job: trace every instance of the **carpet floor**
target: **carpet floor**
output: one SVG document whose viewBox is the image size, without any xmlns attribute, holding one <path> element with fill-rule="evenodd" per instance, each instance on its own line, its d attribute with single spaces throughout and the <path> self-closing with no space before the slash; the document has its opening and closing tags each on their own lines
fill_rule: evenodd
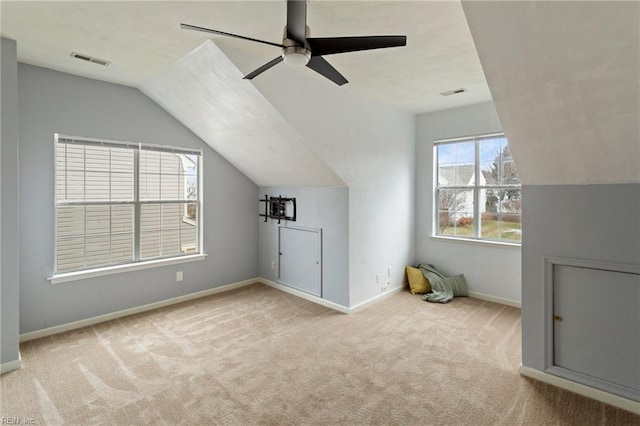
<svg viewBox="0 0 640 426">
<path fill-rule="evenodd" d="M 0 418 L 15 417 L 40 424 L 97 425 L 190 424 L 257 425 L 640 425 L 640 416 L 518 375 L 521 354 L 521 310 L 471 298 L 457 298 L 445 305 L 427 303 L 403 290 L 353 315 L 345 315 L 258 283 L 254 285 L 20 344 L 23 368 L 0 377 Z"/>
</svg>

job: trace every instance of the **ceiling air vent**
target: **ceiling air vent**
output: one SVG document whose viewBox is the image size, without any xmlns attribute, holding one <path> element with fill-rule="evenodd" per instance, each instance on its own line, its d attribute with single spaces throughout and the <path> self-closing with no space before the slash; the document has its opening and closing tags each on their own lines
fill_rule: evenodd
<svg viewBox="0 0 640 426">
<path fill-rule="evenodd" d="M 110 65 L 110 61 L 93 57 L 85 54 L 74 52 L 73 51 L 70 55 L 71 57 L 85 61 L 98 64 L 104 66 Z"/>
<path fill-rule="evenodd" d="M 443 96 L 448 96 L 462 93 L 467 92 L 467 89 L 463 88 L 458 88 L 460 89 L 457 89 L 445 92 L 439 93 Z"/>
</svg>

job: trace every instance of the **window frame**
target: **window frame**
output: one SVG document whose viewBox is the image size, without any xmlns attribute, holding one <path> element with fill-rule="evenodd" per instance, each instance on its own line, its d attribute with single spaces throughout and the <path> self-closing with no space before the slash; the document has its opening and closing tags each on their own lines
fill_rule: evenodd
<svg viewBox="0 0 640 426">
<path fill-rule="evenodd" d="M 203 165 L 204 161 L 203 150 L 164 145 L 160 145 L 137 142 L 130 142 L 88 137 L 72 136 L 55 133 L 54 138 L 54 253 L 53 275 L 47 279 L 52 283 L 63 282 L 103 275 L 172 264 L 202 260 L 206 257 L 203 241 L 204 231 L 203 220 L 204 216 L 203 201 Z M 58 233 L 58 210 L 60 206 L 72 205 L 90 206 L 95 204 L 113 206 L 129 204 L 133 206 L 132 231 L 132 256 L 130 261 L 92 267 L 85 267 L 81 269 L 58 272 L 58 252 L 59 248 Z M 81 201 L 71 200 L 59 201 L 57 193 L 58 189 L 58 147 L 60 143 L 81 144 L 87 146 L 98 146 L 133 150 L 133 193 L 132 200 L 104 200 L 96 201 L 85 198 Z M 185 203 L 183 215 L 187 214 L 187 204 L 196 204 L 197 225 L 196 234 L 196 252 L 183 252 L 180 246 L 178 253 L 140 259 L 141 251 L 140 245 L 142 232 L 141 219 L 142 206 L 152 204 L 164 204 Z M 184 198 L 172 199 L 153 199 L 141 197 L 140 190 L 141 173 L 140 166 L 140 159 L 142 151 L 167 152 L 177 154 L 195 155 L 197 159 L 196 199 L 187 199 L 188 194 L 185 190 Z M 68 165 L 65 161 L 65 173 L 68 173 Z M 87 233 L 85 227 L 83 236 L 86 240 Z M 108 167 L 111 174 L 112 165 Z M 163 175 L 160 171 L 159 178 Z M 84 166 L 86 174 L 86 162 Z"/>
<path fill-rule="evenodd" d="M 432 210 L 433 214 L 432 221 L 432 238 L 452 240 L 461 242 L 522 247 L 522 233 L 519 240 L 509 240 L 489 238 L 481 236 L 481 208 L 478 202 L 482 190 L 492 189 L 496 190 L 515 189 L 520 190 L 520 199 L 522 199 L 522 183 L 516 184 L 480 185 L 478 177 L 481 172 L 480 151 L 480 144 L 482 140 L 493 138 L 504 138 L 508 144 L 508 140 L 503 132 L 497 132 L 470 136 L 433 140 L 433 177 Z M 439 195 L 441 189 L 471 191 L 473 195 L 473 236 L 448 235 L 440 233 L 439 222 L 440 218 Z M 443 186 L 439 185 L 439 169 L 438 146 L 461 143 L 472 142 L 474 146 L 474 180 L 473 185 L 464 186 L 456 185 Z M 522 211 L 520 211 L 520 230 L 522 230 Z"/>
</svg>

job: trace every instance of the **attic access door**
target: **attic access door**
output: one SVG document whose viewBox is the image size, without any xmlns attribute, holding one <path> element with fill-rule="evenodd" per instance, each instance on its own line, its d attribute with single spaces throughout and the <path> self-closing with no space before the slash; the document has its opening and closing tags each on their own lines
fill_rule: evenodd
<svg viewBox="0 0 640 426">
<path fill-rule="evenodd" d="M 640 402 L 640 268 L 636 265 L 626 265 L 573 259 L 547 258 L 547 291 L 550 298 L 546 309 L 554 315 L 548 319 L 551 346 L 548 353 L 547 372 Z"/>
<path fill-rule="evenodd" d="M 279 271 L 278 282 L 285 285 L 322 298 L 322 234 L 320 229 L 279 227 Z"/>
</svg>

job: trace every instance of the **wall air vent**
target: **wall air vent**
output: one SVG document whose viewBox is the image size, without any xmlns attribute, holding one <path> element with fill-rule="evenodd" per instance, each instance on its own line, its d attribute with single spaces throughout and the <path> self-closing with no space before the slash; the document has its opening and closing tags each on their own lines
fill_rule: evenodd
<svg viewBox="0 0 640 426">
<path fill-rule="evenodd" d="M 73 52 L 69 55 L 72 57 L 81 60 L 97 64 L 104 66 L 110 65 L 110 61 L 93 57 L 85 54 L 74 52 Z"/>
<path fill-rule="evenodd" d="M 457 89 L 445 92 L 439 93 L 443 96 L 448 96 L 462 93 L 467 92 L 467 89 L 463 88 L 458 88 L 460 89 Z"/>
</svg>

